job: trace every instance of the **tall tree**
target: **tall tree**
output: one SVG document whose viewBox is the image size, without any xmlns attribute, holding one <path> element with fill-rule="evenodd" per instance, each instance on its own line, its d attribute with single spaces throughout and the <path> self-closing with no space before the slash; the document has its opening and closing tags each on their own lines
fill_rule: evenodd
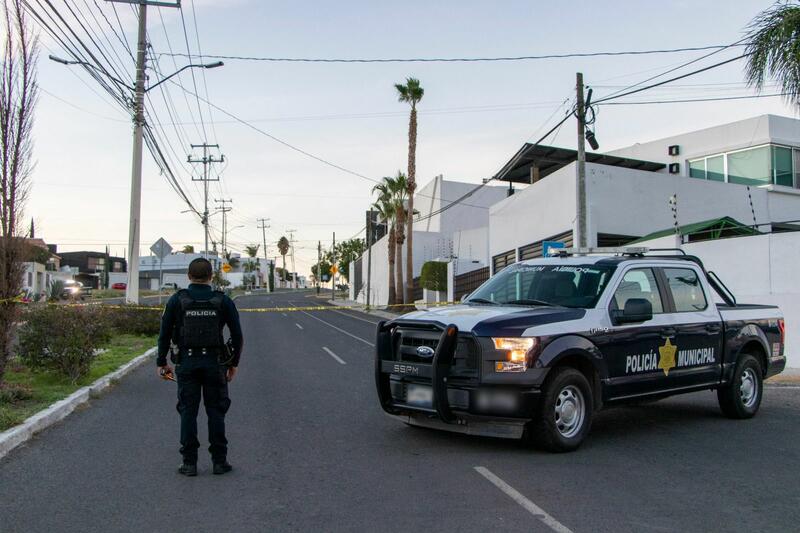
<svg viewBox="0 0 800 533">
<path fill-rule="evenodd" d="M 395 84 L 399 101 L 407 103 L 411 106 L 409 119 L 408 138 L 407 194 L 408 198 L 406 241 L 406 268 L 405 301 L 410 304 L 413 300 L 413 226 L 414 204 L 414 196 L 416 188 L 416 156 L 417 134 L 417 112 L 416 107 L 425 94 L 418 79 L 409 77 L 404 84 Z"/>
<path fill-rule="evenodd" d="M 290 248 L 290 244 L 288 239 L 284 236 L 282 236 L 277 243 L 277 247 L 282 257 L 283 267 L 283 278 L 284 284 L 286 281 L 286 256 Z"/>
<path fill-rule="evenodd" d="M 363 254 L 365 247 L 365 239 L 353 238 L 348 240 L 342 241 L 336 244 L 336 255 L 338 262 L 339 274 L 350 282 L 351 281 L 349 267 L 350 263 L 354 261 Z"/>
<path fill-rule="evenodd" d="M 745 75 L 748 83 L 760 91 L 763 87 L 766 78 L 776 79 L 781 85 L 782 91 L 793 104 L 800 105 L 800 6 L 786 2 L 776 2 L 773 6 L 757 15 L 748 25 L 747 46 L 745 52 L 747 56 L 747 63 Z"/>
<path fill-rule="evenodd" d="M 25 202 L 29 188 L 29 180 L 33 165 L 33 121 L 38 92 L 36 76 L 36 66 L 38 53 L 38 39 L 28 24 L 23 0 L 4 0 L 2 10 L 4 18 L 3 60 L 0 66 L 0 335 L 0 384 L 3 381 L 6 365 L 13 349 L 14 329 L 18 316 L 18 309 L 13 300 L 22 289 L 22 256 L 24 252 L 24 235 L 26 228 L 19 228 Z"/>
<path fill-rule="evenodd" d="M 396 271 L 396 284 L 397 290 L 396 303 L 399 304 L 409 303 L 413 301 L 413 290 L 410 297 L 403 289 L 404 282 L 403 273 L 403 245 L 406 238 L 405 230 L 406 214 L 406 201 L 408 197 L 407 188 L 407 178 L 402 172 L 398 171 L 397 175 L 393 178 L 386 178 L 394 200 L 395 213 L 396 237 L 397 245 L 395 249 L 396 255 L 395 265 Z"/>
<path fill-rule="evenodd" d="M 394 271 L 396 240 L 395 231 L 395 221 L 396 211 L 394 203 L 394 199 L 388 181 L 392 178 L 384 178 L 382 182 L 373 187 L 373 192 L 378 194 L 377 199 L 372 207 L 377 211 L 379 219 L 386 222 L 388 229 L 387 241 L 388 267 L 388 292 L 387 301 L 388 305 L 394 305 L 396 302 L 396 287 Z"/>
<path fill-rule="evenodd" d="M 256 257 L 260 248 L 260 244 L 253 244 L 245 247 L 245 251 L 248 257 L 252 258 Z"/>
</svg>

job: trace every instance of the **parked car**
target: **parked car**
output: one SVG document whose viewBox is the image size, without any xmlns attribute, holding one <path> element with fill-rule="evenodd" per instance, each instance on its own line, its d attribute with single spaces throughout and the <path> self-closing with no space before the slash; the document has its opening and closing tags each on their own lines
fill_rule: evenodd
<svg viewBox="0 0 800 533">
<path fill-rule="evenodd" d="M 127 284 L 124 282 L 119 282 L 112 284 L 111 288 L 117 290 L 124 290 L 127 288 Z"/>
<path fill-rule="evenodd" d="M 169 282 L 167 283 L 163 283 L 161 286 L 161 291 L 177 291 L 179 288 L 177 284 L 178 283 Z"/>
<path fill-rule="evenodd" d="M 64 288 L 61 295 L 62 299 L 80 299 L 82 300 L 91 295 L 91 287 L 86 287 L 80 282 L 72 280 L 67 280 L 64 285 Z"/>
<path fill-rule="evenodd" d="M 646 255 L 646 249 L 632 249 L 613 255 L 584 255 L 582 251 L 559 250 L 559 256 L 525 261 L 504 268 L 458 305 L 418 311 L 378 324 L 375 360 L 376 384 L 382 409 L 409 424 L 470 434 L 516 438 L 528 435 L 551 451 L 574 451 L 588 435 L 594 413 L 605 406 L 702 390 L 716 390 L 722 414 L 738 420 L 756 415 L 764 392 L 762 381 L 781 372 L 785 366 L 785 322 L 777 306 L 740 304 L 713 272 L 707 272 L 699 258 L 686 255 Z M 714 302 L 715 293 L 723 303 Z"/>
</svg>

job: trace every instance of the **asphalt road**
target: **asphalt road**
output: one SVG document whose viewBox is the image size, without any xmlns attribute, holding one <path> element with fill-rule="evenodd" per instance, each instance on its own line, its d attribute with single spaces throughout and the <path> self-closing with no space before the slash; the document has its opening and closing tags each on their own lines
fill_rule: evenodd
<svg viewBox="0 0 800 533">
<path fill-rule="evenodd" d="M 175 385 L 158 380 L 153 366 L 142 367 L 105 395 L 0 461 L 0 532 L 183 531 L 515 531 L 673 531 L 793 531 L 800 522 L 800 389 L 768 387 L 759 415 L 750 421 L 732 421 L 721 417 L 713 393 L 699 393 L 642 406 L 613 409 L 597 414 L 590 439 L 574 454 L 551 455 L 516 442 L 457 435 L 409 427 L 385 415 L 376 402 L 371 347 L 376 319 L 356 312 L 331 310 L 315 312 L 242 313 L 247 346 L 236 381 L 231 384 L 232 407 L 227 419 L 233 473 L 212 477 L 209 458 L 202 455 L 197 479 L 178 476 L 178 418 L 175 409 Z M 308 291 L 238 299 L 239 307 L 277 307 L 317 304 Z"/>
</svg>

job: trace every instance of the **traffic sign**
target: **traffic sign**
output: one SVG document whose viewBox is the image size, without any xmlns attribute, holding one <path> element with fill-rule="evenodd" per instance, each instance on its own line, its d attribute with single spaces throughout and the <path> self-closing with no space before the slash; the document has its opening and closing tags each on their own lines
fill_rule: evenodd
<svg viewBox="0 0 800 533">
<path fill-rule="evenodd" d="M 232 268 L 230 264 L 226 263 L 225 262 L 222 266 L 222 268 L 223 272 L 228 273 L 232 271 Z"/>
<path fill-rule="evenodd" d="M 334 274 L 338 273 L 338 268 L 336 265 L 332 265 L 330 269 L 330 273 L 336 275 Z"/>
<path fill-rule="evenodd" d="M 173 249 L 169 243 L 163 238 L 161 238 L 153 244 L 150 249 L 157 258 L 162 259 L 167 256 L 171 253 Z"/>
</svg>

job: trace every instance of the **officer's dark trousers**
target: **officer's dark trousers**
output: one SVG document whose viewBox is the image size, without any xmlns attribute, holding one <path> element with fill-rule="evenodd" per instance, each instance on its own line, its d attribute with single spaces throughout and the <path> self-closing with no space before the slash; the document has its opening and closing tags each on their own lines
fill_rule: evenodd
<svg viewBox="0 0 800 533">
<path fill-rule="evenodd" d="M 228 387 L 225 373 L 226 369 L 218 364 L 216 356 L 208 355 L 183 356 L 180 363 L 176 368 L 178 388 L 178 401 L 177 408 L 181 418 L 180 451 L 186 464 L 196 464 L 198 456 L 197 417 L 202 393 L 203 400 L 208 420 L 208 431 L 210 444 L 209 451 L 214 463 L 225 462 L 227 455 L 227 440 L 225 436 L 225 415 L 231 403 L 228 394 Z"/>
</svg>

